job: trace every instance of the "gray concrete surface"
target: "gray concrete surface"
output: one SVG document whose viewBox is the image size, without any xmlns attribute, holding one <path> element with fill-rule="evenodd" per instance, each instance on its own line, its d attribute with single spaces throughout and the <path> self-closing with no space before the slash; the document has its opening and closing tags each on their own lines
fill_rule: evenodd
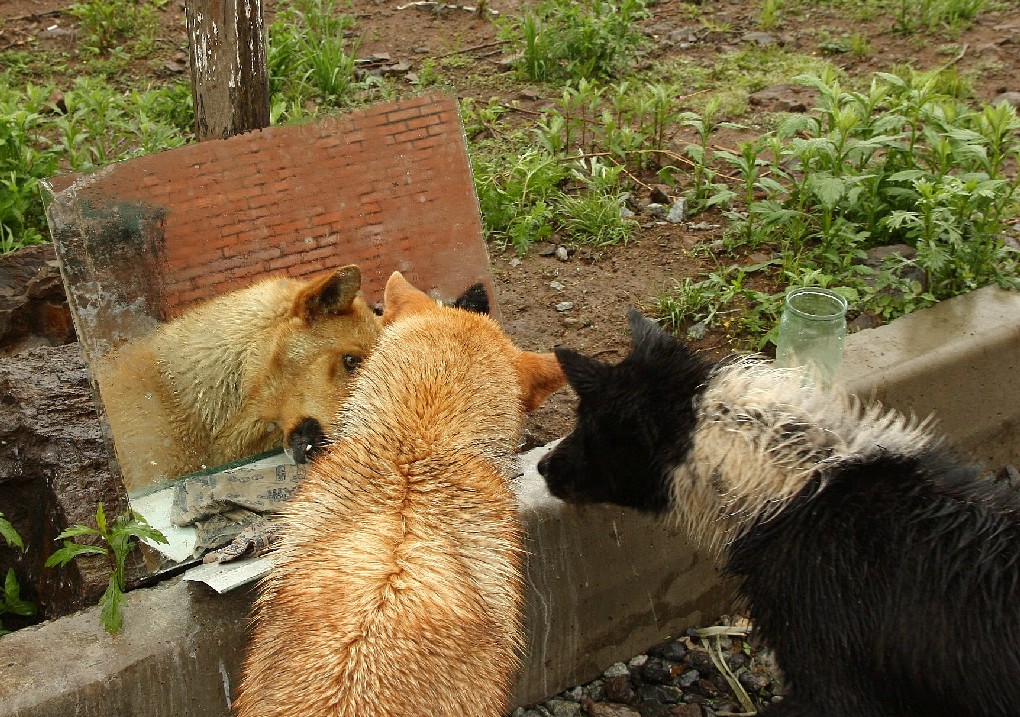
<svg viewBox="0 0 1020 717">
<path fill-rule="evenodd" d="M 530 703 L 592 678 L 612 662 L 637 654 L 657 641 L 694 624 L 709 622 L 729 608 L 730 593 L 707 561 L 674 532 L 631 511 L 602 507 L 575 508 L 550 498 L 534 468 L 538 452 L 525 455 L 526 472 L 520 483 L 522 514 L 529 537 L 528 656 L 512 697 L 514 704 Z M 102 632 L 96 608 L 0 638 L 0 717 L 138 716 L 145 717 L 228 715 L 227 699 L 237 680 L 252 587 L 220 596 L 204 585 L 175 582 L 127 595 L 124 631 L 114 639 Z M 1020 414 L 1020 294 L 984 289 L 848 338 L 843 378 L 858 393 L 877 396 L 887 404 L 923 415 L 934 411 L 953 441 L 993 467 L 1018 460 Z"/>
</svg>

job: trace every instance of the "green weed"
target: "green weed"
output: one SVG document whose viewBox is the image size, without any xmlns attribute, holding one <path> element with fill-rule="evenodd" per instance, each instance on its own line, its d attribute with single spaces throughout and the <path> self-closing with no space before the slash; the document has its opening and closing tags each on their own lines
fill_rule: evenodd
<svg viewBox="0 0 1020 717">
<path fill-rule="evenodd" d="M 38 610 L 35 604 L 20 597 L 20 587 L 12 567 L 6 573 L 3 592 L 0 596 L 0 618 L 5 614 L 11 614 L 26 617 L 36 616 Z M 11 523 L 0 514 L 0 534 L 8 545 L 24 551 L 25 545 L 20 535 Z M 9 633 L 0 622 L 0 636 Z"/>
<path fill-rule="evenodd" d="M 156 9 L 166 3 L 152 0 L 87 0 L 71 5 L 70 13 L 78 18 L 82 45 L 85 49 L 104 56 L 119 49 L 123 52 L 120 43 L 130 43 L 133 52 L 140 57 L 149 54 L 154 46 L 157 23 Z"/>
<path fill-rule="evenodd" d="M 845 91 L 833 73 L 797 78 L 820 92 L 816 114 L 790 116 L 771 133 L 740 145 L 738 153 L 710 148 L 706 140 L 713 115 L 684 118 L 703 139 L 687 151 L 695 162 L 692 200 L 727 207 L 731 223 L 726 242 L 731 249 L 744 245 L 769 248 L 780 275 L 790 284 L 805 280 L 832 282 L 851 295 L 857 309 L 873 311 L 887 319 L 990 283 L 1019 287 L 1017 253 L 1006 250 L 1001 237 L 1005 219 L 1016 212 L 1017 178 L 1008 176 L 1006 167 L 1020 155 L 1019 122 L 1015 109 L 1004 103 L 975 110 L 941 89 L 946 79 L 937 75 L 916 73 L 907 78 L 888 73 L 876 75 L 866 91 Z M 738 324 L 746 333 L 779 306 L 780 293 L 765 299 L 748 294 L 742 281 L 734 283 L 732 271 L 749 273 L 749 267 L 738 267 L 678 286 L 679 297 L 659 301 L 669 320 L 714 321 L 723 309 L 737 303 Z M 876 271 L 864 263 L 868 247 L 905 243 L 917 251 L 913 260 L 891 261 Z M 926 281 L 917 281 L 907 269 L 921 270 Z M 711 168 L 721 163 L 729 169 L 724 176 Z"/>
<path fill-rule="evenodd" d="M 501 25 L 501 35 L 520 51 L 521 57 L 516 66 L 521 76 L 531 81 L 544 82 L 557 80 L 608 79 L 625 69 L 645 40 L 636 23 L 648 15 L 644 0 L 593 0 L 589 3 L 576 3 L 569 0 L 542 0 L 516 20 L 504 21 Z"/>
<path fill-rule="evenodd" d="M 63 546 L 52 554 L 45 562 L 46 567 L 64 566 L 81 555 L 97 554 L 106 556 L 111 564 L 111 573 L 107 589 L 100 599 L 101 613 L 100 619 L 105 630 L 114 636 L 119 632 L 123 623 L 121 605 L 126 587 L 126 559 L 135 548 L 138 540 L 146 539 L 165 544 L 169 542 L 161 532 L 149 525 L 142 515 L 130 510 L 116 517 L 112 524 L 108 524 L 101 502 L 96 511 L 96 529 L 79 523 L 61 532 L 54 540 L 63 541 Z M 94 536 L 103 544 L 86 544 L 74 542 L 70 538 Z"/>
</svg>

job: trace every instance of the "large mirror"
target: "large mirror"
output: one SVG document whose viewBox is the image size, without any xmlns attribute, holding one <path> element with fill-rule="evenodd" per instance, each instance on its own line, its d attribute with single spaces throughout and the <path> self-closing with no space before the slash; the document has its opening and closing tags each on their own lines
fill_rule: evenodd
<svg viewBox="0 0 1020 717">
<path fill-rule="evenodd" d="M 48 215 L 80 342 L 98 396 L 112 451 L 134 505 L 181 504 L 183 491 L 154 499 L 184 474 L 210 475 L 243 465 L 274 477 L 290 464 L 307 460 L 319 447 L 358 367 L 370 352 L 380 329 L 376 310 L 385 280 L 394 269 L 444 301 L 480 282 L 492 298 L 492 283 L 456 100 L 445 95 L 428 95 L 302 126 L 274 128 L 122 162 L 88 175 L 59 177 L 50 182 Z M 245 481 L 238 480 L 211 501 L 229 510 L 237 505 L 222 497 Z M 257 506 L 272 485 L 247 492 Z"/>
</svg>

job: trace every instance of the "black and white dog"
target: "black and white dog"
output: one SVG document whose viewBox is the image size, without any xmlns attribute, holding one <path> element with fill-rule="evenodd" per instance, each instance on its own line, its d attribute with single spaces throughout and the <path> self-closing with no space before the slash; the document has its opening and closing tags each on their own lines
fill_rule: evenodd
<svg viewBox="0 0 1020 717">
<path fill-rule="evenodd" d="M 628 315 L 634 349 L 619 365 L 608 365 L 563 348 L 555 353 L 579 398 L 576 428 L 538 466 L 553 494 L 571 502 L 609 502 L 669 516 L 687 529 L 692 538 L 712 548 L 737 582 L 760 634 L 775 653 L 791 689 L 782 702 L 765 710 L 769 717 L 1015 717 L 1020 714 L 1020 497 L 1005 484 L 980 478 L 977 470 L 954 463 L 927 426 L 876 406 L 864 408 L 843 393 L 809 388 L 794 373 L 761 361 L 744 359 L 712 365 L 634 310 Z"/>
</svg>

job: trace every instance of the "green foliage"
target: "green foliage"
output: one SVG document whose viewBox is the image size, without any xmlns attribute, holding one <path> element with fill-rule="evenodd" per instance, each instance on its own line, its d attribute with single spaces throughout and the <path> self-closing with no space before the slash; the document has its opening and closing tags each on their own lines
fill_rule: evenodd
<svg viewBox="0 0 1020 717">
<path fill-rule="evenodd" d="M 157 25 L 156 8 L 165 4 L 165 0 L 87 0 L 73 4 L 69 12 L 79 19 L 79 30 L 83 47 L 97 54 L 105 55 L 116 49 L 120 49 L 122 44 L 129 44 L 135 55 L 144 56 L 153 50 Z"/>
<path fill-rule="evenodd" d="M 120 608 L 126 586 L 125 564 L 127 558 L 142 538 L 165 544 L 168 542 L 161 532 L 149 525 L 142 515 L 130 510 L 116 517 L 112 524 L 108 524 L 101 502 L 96 511 L 96 528 L 80 524 L 72 526 L 58 535 L 55 540 L 63 541 L 63 546 L 52 554 L 45 563 L 46 567 L 63 566 L 80 556 L 94 554 L 107 556 L 111 563 L 111 574 L 107 588 L 100 600 L 102 626 L 111 634 L 116 635 L 122 627 L 123 619 Z M 77 543 L 70 538 L 93 536 L 106 545 Z"/>
<path fill-rule="evenodd" d="M 0 615 L 11 614 L 22 616 L 33 616 L 37 614 L 37 606 L 32 602 L 22 599 L 20 595 L 20 586 L 15 575 L 13 568 L 9 568 L 6 574 L 3 593 L 0 597 Z M 16 547 L 24 552 L 25 548 L 23 540 L 12 524 L 4 518 L 0 512 L 0 534 L 8 545 Z M 0 636 L 8 633 L 0 622 Z"/>
<path fill-rule="evenodd" d="M 45 135 L 48 89 L 29 85 L 22 94 L 5 88 L 5 83 L 0 82 L 0 253 L 43 242 L 46 228 L 39 182 L 54 173 L 57 166 L 57 153 Z"/>
<path fill-rule="evenodd" d="M 268 36 L 267 62 L 272 100 L 277 116 L 295 119 L 303 113 L 299 108 L 308 100 L 312 99 L 326 106 L 341 107 L 350 101 L 352 94 L 362 85 L 356 80 L 355 71 L 356 44 L 349 48 L 344 36 L 354 25 L 354 17 L 338 13 L 338 0 L 284 0 L 280 5 L 276 19 L 270 26 Z"/>
<path fill-rule="evenodd" d="M 911 33 L 921 30 L 930 31 L 945 27 L 956 29 L 968 26 L 986 6 L 986 0 L 899 0 L 895 21 L 895 28 L 900 32 Z"/>
<path fill-rule="evenodd" d="M 524 11 L 521 18 L 502 23 L 503 38 L 509 40 L 522 55 L 515 68 L 527 80 L 543 82 L 559 80 L 608 79 L 624 70 L 644 41 L 636 22 L 648 15 L 644 0 L 592 0 L 583 4 L 567 0 L 544 0 Z"/>
<path fill-rule="evenodd" d="M 697 131 L 700 141 L 687 149 L 694 164 L 691 200 L 699 205 L 726 207 L 732 224 L 727 239 L 729 247 L 766 247 L 776 258 L 773 263 L 791 287 L 805 280 L 841 286 L 859 310 L 872 310 L 887 319 L 990 283 L 1019 288 L 1017 253 L 1006 249 L 1001 236 L 1006 218 L 1016 212 L 1017 178 L 1008 176 L 1006 168 L 1020 156 L 1019 121 L 1014 109 L 1005 103 L 974 110 L 940 88 L 946 80 L 935 74 L 877 74 L 866 91 L 846 91 L 832 74 L 797 78 L 820 92 L 817 113 L 787 117 L 773 132 L 739 146 L 739 153 L 711 148 L 712 113 L 683 120 Z M 660 298 L 660 308 L 670 321 L 706 321 L 709 325 L 733 311 L 738 330 L 753 335 L 762 315 L 776 314 L 785 291 L 766 297 L 748 293 L 743 277 L 753 269 L 745 267 L 717 272 L 700 281 L 678 285 L 675 295 Z M 904 243 L 917 250 L 913 260 L 891 260 L 877 270 L 864 264 L 868 247 Z M 727 183 L 719 182 L 718 165 L 727 166 Z M 920 269 L 925 283 L 912 277 Z"/>
</svg>

